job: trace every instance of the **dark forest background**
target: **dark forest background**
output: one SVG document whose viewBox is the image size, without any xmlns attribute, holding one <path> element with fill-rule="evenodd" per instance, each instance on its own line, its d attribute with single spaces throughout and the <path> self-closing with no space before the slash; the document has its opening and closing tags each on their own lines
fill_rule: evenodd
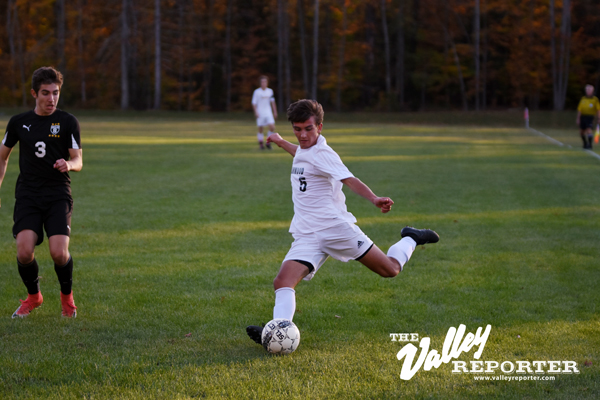
<svg viewBox="0 0 600 400">
<path fill-rule="evenodd" d="M 31 72 L 39 66 L 54 65 L 66 75 L 61 104 L 71 107 L 98 109 L 148 109 L 230 111 L 250 110 L 251 96 L 261 74 L 268 75 L 280 109 L 297 98 L 317 98 L 328 109 L 342 111 L 387 111 L 452 109 L 475 110 L 523 107 L 561 110 L 575 107 L 586 83 L 600 85 L 600 0 L 591 0 L 255 0 L 0 0 L 0 18 L 5 28 L 0 30 L 0 106 L 22 106 L 32 103 L 29 93 Z"/>
</svg>

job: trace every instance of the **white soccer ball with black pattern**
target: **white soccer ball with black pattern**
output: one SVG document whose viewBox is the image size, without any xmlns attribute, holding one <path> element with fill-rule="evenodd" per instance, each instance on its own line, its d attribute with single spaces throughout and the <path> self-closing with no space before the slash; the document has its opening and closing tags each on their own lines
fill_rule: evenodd
<svg viewBox="0 0 600 400">
<path fill-rule="evenodd" d="M 285 319 L 274 319 L 265 325 L 262 332 L 261 339 L 263 347 L 270 353 L 275 354 L 289 354 L 296 350 L 300 341 L 300 333 L 296 325 L 292 321 Z"/>
</svg>

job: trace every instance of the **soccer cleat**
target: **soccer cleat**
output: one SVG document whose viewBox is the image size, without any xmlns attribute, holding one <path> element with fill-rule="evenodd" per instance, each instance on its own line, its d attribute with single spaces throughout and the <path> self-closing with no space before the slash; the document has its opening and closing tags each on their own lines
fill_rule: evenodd
<svg viewBox="0 0 600 400">
<path fill-rule="evenodd" d="M 72 291 L 69 295 L 65 295 L 61 292 L 60 294 L 61 300 L 62 316 L 68 318 L 76 318 L 77 313 L 76 310 L 77 308 L 74 303 L 73 297 L 73 293 Z"/>
<path fill-rule="evenodd" d="M 415 241 L 417 245 L 423 245 L 427 243 L 435 243 L 439 241 L 439 235 L 435 231 L 427 229 L 416 229 L 409 226 L 405 226 L 401 231 L 401 237 L 411 237 Z"/>
<path fill-rule="evenodd" d="M 40 291 L 34 295 L 29 294 L 25 301 L 19 300 L 21 303 L 17 310 L 13 313 L 12 318 L 23 318 L 28 316 L 32 310 L 40 306 L 43 302 L 43 298 Z"/>
<path fill-rule="evenodd" d="M 251 325 L 246 328 L 246 331 L 249 337 L 255 342 L 260 345 L 262 345 L 262 334 L 263 328 L 264 327 Z"/>
<path fill-rule="evenodd" d="M 270 150 L 272 149 L 271 145 L 272 144 L 268 143 L 267 142 L 266 147 L 269 151 Z"/>
</svg>

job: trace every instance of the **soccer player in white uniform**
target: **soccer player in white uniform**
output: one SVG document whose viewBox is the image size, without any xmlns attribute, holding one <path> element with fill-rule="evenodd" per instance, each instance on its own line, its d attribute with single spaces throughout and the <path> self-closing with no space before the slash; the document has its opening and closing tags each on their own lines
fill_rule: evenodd
<svg viewBox="0 0 600 400">
<path fill-rule="evenodd" d="M 275 297 L 273 319 L 282 318 L 292 321 L 296 308 L 295 287 L 301 280 L 310 280 L 330 255 L 341 261 L 357 260 L 374 272 L 383 277 L 396 277 L 410 258 L 417 245 L 439 241 L 439 235 L 430 229 L 419 230 L 407 226 L 401 230 L 402 239 L 390 247 L 386 256 L 355 223 L 356 219 L 346 208 L 342 186 L 346 185 L 354 192 L 370 201 L 384 213 L 389 212 L 394 203 L 389 197 L 377 197 L 371 189 L 351 173 L 321 134 L 324 113 L 321 105 L 313 100 L 300 100 L 290 105 L 286 112 L 300 145 L 291 144 L 275 132 L 266 140 L 280 146 L 294 157 L 291 171 L 292 197 L 294 205 L 294 215 L 290 228 L 294 240 L 274 281 Z M 247 326 L 247 333 L 256 342 L 261 344 L 262 326 Z"/>
<path fill-rule="evenodd" d="M 253 94 L 252 103 L 258 129 L 257 137 L 261 151 L 264 147 L 264 142 L 263 127 L 267 125 L 269 129 L 267 137 L 273 134 L 275 130 L 275 118 L 277 118 L 277 110 L 273 90 L 267 87 L 268 85 L 268 78 L 264 75 L 259 78 L 261 87 L 256 89 Z M 266 148 L 271 149 L 270 143 L 267 142 Z"/>
</svg>

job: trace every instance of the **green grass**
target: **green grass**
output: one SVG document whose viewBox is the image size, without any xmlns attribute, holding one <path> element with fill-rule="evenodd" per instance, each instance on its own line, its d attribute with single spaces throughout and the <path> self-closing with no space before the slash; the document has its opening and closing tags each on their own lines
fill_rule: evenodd
<svg viewBox="0 0 600 400">
<path fill-rule="evenodd" d="M 210 398 L 251 399 L 448 398 L 596 398 L 600 396 L 599 238 L 600 224 L 600 162 L 577 148 L 560 148 L 520 128 L 449 124 L 369 123 L 354 115 L 354 123 L 343 123 L 339 115 L 326 125 L 323 134 L 353 172 L 379 194 L 395 200 L 393 212 L 383 215 L 363 198 L 347 192 L 347 203 L 362 229 L 384 250 L 397 241 L 403 225 L 434 228 L 442 238 L 438 244 L 419 247 L 400 277 L 383 280 L 356 262 L 343 263 L 330 259 L 311 282 L 298 285 L 296 322 L 303 336 L 299 349 L 287 357 L 272 357 L 246 337 L 245 325 L 269 321 L 273 305 L 272 281 L 292 240 L 287 231 L 293 213 L 289 177 L 292 158 L 279 149 L 262 153 L 255 148 L 252 119 L 194 119 L 183 113 L 116 115 L 86 114 L 80 118 L 84 150 L 84 171 L 72 175 L 75 202 L 71 251 L 75 260 L 74 291 L 79 313 L 77 320 L 60 319 L 59 290 L 45 241 L 37 250 L 45 304 L 24 321 L 9 318 L 25 292 L 16 270 L 14 241 L 11 234 L 14 184 L 18 173 L 18 150 L 13 153 L 1 192 L 0 243 L 0 398 L 37 399 L 181 399 Z M 415 332 L 432 338 L 432 347 L 440 351 L 448 328 L 463 324 L 473 333 L 479 326 L 493 325 L 482 359 L 501 361 L 534 360 L 572 360 L 578 363 L 580 375 L 559 375 L 552 382 L 476 382 L 471 375 L 453 375 L 451 365 L 417 373 L 410 382 L 399 379 L 401 364 L 395 357 L 402 344 L 390 341 L 389 333 Z M 548 132 L 577 144 L 577 130 L 555 130 Z M 282 121 L 278 129 L 289 138 L 292 131 Z M 472 360 L 474 350 L 460 358 Z"/>
</svg>

